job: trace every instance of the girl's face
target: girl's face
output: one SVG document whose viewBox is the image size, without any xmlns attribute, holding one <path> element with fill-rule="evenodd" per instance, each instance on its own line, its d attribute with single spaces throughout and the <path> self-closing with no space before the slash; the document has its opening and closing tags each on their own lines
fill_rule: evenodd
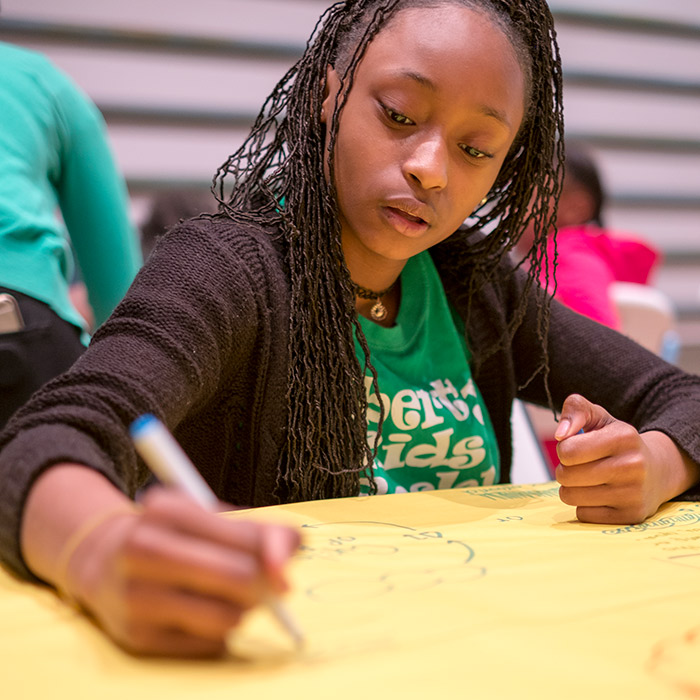
<svg viewBox="0 0 700 700">
<path fill-rule="evenodd" d="M 354 82 L 341 116 L 335 150 L 335 176 L 345 257 L 376 269 L 384 260 L 403 261 L 450 236 L 490 191 L 524 116 L 525 92 L 524 77 L 508 38 L 482 13 L 449 4 L 437 8 L 412 8 L 399 12 L 371 43 L 355 73 Z M 328 94 L 323 105 L 322 122 L 329 123 L 340 84 L 335 70 L 328 70 Z"/>
</svg>

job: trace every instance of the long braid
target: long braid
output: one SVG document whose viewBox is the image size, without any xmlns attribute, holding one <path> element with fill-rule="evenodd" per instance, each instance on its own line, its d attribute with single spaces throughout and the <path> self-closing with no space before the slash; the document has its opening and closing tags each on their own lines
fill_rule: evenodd
<svg viewBox="0 0 700 700">
<path fill-rule="evenodd" d="M 526 300 L 533 289 L 538 301 L 537 333 L 542 345 L 542 356 L 532 375 L 524 383 L 524 387 L 541 372 L 544 376 L 547 393 L 549 369 L 546 346 L 551 301 L 555 288 L 555 278 L 550 279 L 550 269 L 556 269 L 556 243 L 554 265 L 549 264 L 548 232 L 553 229 L 556 219 L 556 202 L 561 189 L 564 157 L 563 144 L 563 84 L 560 58 L 552 16 L 544 1 L 492 0 L 488 3 L 476 2 L 481 6 L 488 4 L 503 16 L 508 17 L 528 49 L 530 64 L 531 95 L 529 108 L 518 135 L 485 202 L 475 211 L 470 220 L 470 229 L 463 235 L 469 242 L 465 249 L 475 272 L 466 291 L 468 308 L 477 284 L 484 283 L 494 274 L 500 262 L 515 246 L 526 227 L 530 224 L 534 233 L 532 245 L 520 264 L 528 263 L 528 273 L 522 302 L 510 320 L 506 336 L 500 345 L 478 350 L 477 362 L 482 362 L 504 344 L 510 343 L 526 312 Z M 474 241 L 471 232 L 492 231 L 488 236 Z M 544 286 L 538 282 L 543 271 L 546 279 Z"/>
<path fill-rule="evenodd" d="M 291 288 L 291 309 L 289 351 L 287 444 L 279 463 L 278 496 L 285 501 L 357 495 L 361 476 L 366 475 L 374 488 L 371 466 L 381 432 L 381 422 L 372 448 L 367 444 L 365 372 L 371 372 L 375 393 L 379 390 L 367 343 L 356 315 L 352 282 L 343 255 L 333 178 L 333 156 L 340 116 L 357 67 L 369 43 L 397 11 L 407 7 L 459 3 L 504 19 L 509 37 L 516 31 L 532 71 L 532 104 L 528 128 L 524 128 L 484 205 L 474 214 L 474 227 L 495 226 L 494 232 L 465 251 L 476 270 L 488 276 L 513 245 L 527 219 L 535 219 L 536 240 L 530 253 L 532 281 L 546 257 L 546 233 L 552 220 L 546 203 L 557 190 L 558 179 L 552 168 L 552 144 L 561 133 L 560 72 L 551 16 L 543 0 L 349 0 L 329 6 L 316 25 L 302 57 L 284 76 L 267 99 L 245 142 L 217 171 L 212 188 L 223 214 L 238 222 L 251 222 L 275 229 L 284 243 Z M 326 154 L 324 129 L 320 116 L 325 93 L 327 67 L 333 65 L 342 79 L 337 104 L 329 122 L 329 148 Z M 544 345 L 549 309 L 543 297 L 539 331 Z M 362 364 L 355 355 L 354 333 L 365 355 Z M 541 205 L 525 213 L 534 190 Z M 331 176 L 323 178 L 325 161 Z M 473 280 L 464 291 L 469 296 Z M 518 318 L 510 325 L 514 333 Z"/>
</svg>

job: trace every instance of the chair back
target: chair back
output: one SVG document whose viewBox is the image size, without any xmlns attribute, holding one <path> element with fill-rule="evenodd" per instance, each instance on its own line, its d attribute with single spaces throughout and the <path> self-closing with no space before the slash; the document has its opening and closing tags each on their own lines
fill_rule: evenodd
<svg viewBox="0 0 700 700">
<path fill-rule="evenodd" d="M 611 285 L 610 293 L 619 316 L 621 325 L 621 332 L 651 351 L 670 361 L 676 359 L 669 356 L 677 334 L 675 333 L 676 318 L 673 306 L 668 296 L 656 288 L 646 285 L 623 282 L 616 282 Z"/>
</svg>

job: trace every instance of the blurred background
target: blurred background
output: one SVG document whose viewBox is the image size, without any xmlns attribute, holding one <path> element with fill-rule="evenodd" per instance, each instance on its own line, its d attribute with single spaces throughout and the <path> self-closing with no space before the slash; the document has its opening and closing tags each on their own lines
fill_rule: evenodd
<svg viewBox="0 0 700 700">
<path fill-rule="evenodd" d="M 241 143 L 265 96 L 300 53 L 320 13 L 331 3 L 327 0 L 122 0 L 116 4 L 73 0 L 1 0 L 0 39 L 43 52 L 70 75 L 90 95 L 105 116 L 113 149 L 129 188 L 132 216 L 139 227 L 148 216 L 154 196 L 174 188 L 207 191 L 216 168 Z M 671 299 L 676 315 L 680 346 L 677 363 L 692 372 L 700 373 L 700 0 L 551 0 L 564 63 L 566 136 L 589 143 L 598 161 L 609 197 L 605 221 L 610 227 L 639 233 L 661 250 L 665 258 L 652 283 Z"/>
</svg>

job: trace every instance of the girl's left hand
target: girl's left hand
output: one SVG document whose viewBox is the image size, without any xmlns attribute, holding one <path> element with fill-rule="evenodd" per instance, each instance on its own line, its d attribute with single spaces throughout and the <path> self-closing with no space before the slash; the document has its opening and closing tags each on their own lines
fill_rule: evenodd
<svg viewBox="0 0 700 700">
<path fill-rule="evenodd" d="M 603 408 L 590 402 L 580 395 L 569 395 L 564 403 L 559 424 L 555 434 L 560 464 L 556 467 L 555 478 L 560 484 L 560 498 L 566 504 L 575 506 L 578 519 L 584 522 L 625 524 L 641 522 L 655 513 L 662 504 L 688 489 L 700 479 L 700 469 L 667 435 L 658 431 L 651 431 L 641 434 L 632 426 L 614 418 Z"/>
</svg>

